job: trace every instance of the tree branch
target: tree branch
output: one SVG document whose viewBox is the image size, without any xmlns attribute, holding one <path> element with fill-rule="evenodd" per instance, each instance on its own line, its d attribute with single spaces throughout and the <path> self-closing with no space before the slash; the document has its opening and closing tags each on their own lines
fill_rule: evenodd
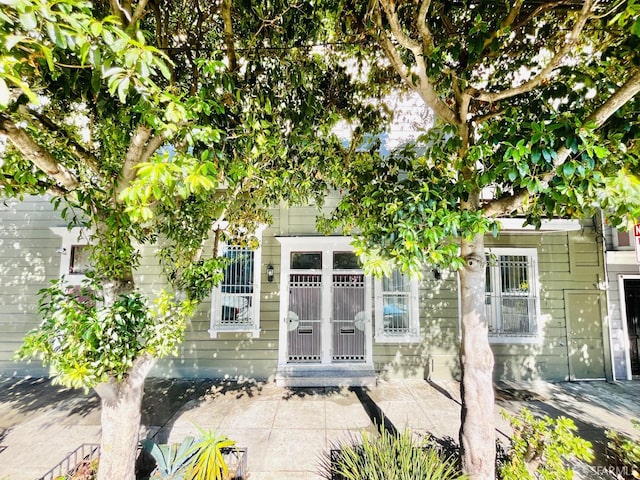
<svg viewBox="0 0 640 480">
<path fill-rule="evenodd" d="M 101 177 L 98 159 L 75 140 L 64 130 L 56 124 L 47 116 L 32 109 L 27 109 L 27 112 L 38 120 L 44 128 L 59 135 L 63 136 L 70 147 L 70 151 L 92 171 L 96 175 Z"/>
<path fill-rule="evenodd" d="M 139 1 L 131 17 L 129 24 L 131 27 L 135 28 L 138 21 L 140 21 L 144 16 L 146 12 L 146 7 L 149 0 L 139 0 Z"/>
<path fill-rule="evenodd" d="M 231 9 L 231 0 L 222 0 L 221 14 L 224 24 L 224 40 L 227 51 L 227 56 L 229 63 L 229 71 L 234 72 L 237 70 L 238 66 L 234 43 L 234 36 Z"/>
<path fill-rule="evenodd" d="M 130 24 L 131 14 L 126 8 L 122 6 L 119 0 L 109 0 L 109 4 L 111 9 L 112 14 L 118 17 L 125 28 Z"/>
<path fill-rule="evenodd" d="M 163 133 L 155 136 L 150 139 L 144 149 L 140 158 L 140 163 L 149 161 L 152 155 L 164 144 L 167 139 L 167 134 Z"/>
<path fill-rule="evenodd" d="M 501 23 L 499 28 L 493 31 L 489 37 L 485 41 L 483 47 L 484 52 L 491 44 L 496 37 L 497 37 L 498 33 L 508 27 L 511 27 L 519 14 L 524 3 L 524 0 L 516 0 L 505 18 Z"/>
<path fill-rule="evenodd" d="M 11 119 L 11 118 L 0 112 L 0 133 L 6 135 L 12 143 L 20 152 L 24 158 L 33 163 L 37 167 L 52 178 L 67 191 L 71 191 L 79 187 L 80 183 L 74 173 L 61 164 L 44 148 L 34 141 L 32 137 L 25 131 L 17 126 Z"/>
<path fill-rule="evenodd" d="M 48 183 L 37 179 L 35 186 L 40 189 L 44 189 L 47 193 L 53 196 L 63 197 L 69 193 L 68 191 L 58 185 L 52 183 Z M 0 175 L 0 185 L 7 187 L 16 188 L 20 189 L 24 186 L 17 181 L 13 175 Z M 35 191 L 40 192 L 41 190 Z"/>
<path fill-rule="evenodd" d="M 423 54 L 419 50 L 417 54 L 412 50 L 416 64 L 417 75 L 419 79 L 419 83 L 415 83 L 411 75 L 411 71 L 404 63 L 395 45 L 387 34 L 382 21 L 381 12 L 376 8 L 371 10 L 373 23 L 374 22 L 378 28 L 378 32 L 370 32 L 377 40 L 382 47 L 396 72 L 407 85 L 411 89 L 418 93 L 426 104 L 433 109 L 436 114 L 445 121 L 451 124 L 458 125 L 460 124 L 455 112 L 449 108 L 445 102 L 439 97 L 426 73 L 426 66 Z M 403 36 L 397 18 L 393 21 L 389 20 L 391 25 L 396 24 Z M 396 32 L 392 27 L 391 32 L 396 39 Z"/>
<path fill-rule="evenodd" d="M 430 54 L 433 49 L 433 38 L 430 30 L 426 22 L 426 17 L 429 10 L 431 4 L 431 0 L 423 0 L 420 5 L 418 16 L 416 21 L 416 25 L 419 33 L 422 39 L 422 46 L 424 54 Z"/>
<path fill-rule="evenodd" d="M 143 125 L 139 125 L 130 143 L 116 188 L 116 198 L 126 188 L 135 177 L 136 173 L 135 168 L 140 162 L 147 142 L 152 133 L 150 129 Z"/>
<path fill-rule="evenodd" d="M 632 99 L 640 92 L 640 69 L 636 69 L 633 75 L 626 81 L 624 85 L 613 94 L 608 99 L 586 118 L 583 124 L 595 124 L 596 128 L 601 127 L 619 108 Z M 522 206 L 529 197 L 528 190 L 524 189 L 509 197 L 494 200 L 487 203 L 483 210 L 486 217 L 495 217 L 513 212 Z M 542 188 L 546 188 L 555 176 L 559 167 L 563 165 L 571 155 L 571 150 L 565 147 L 561 147 L 558 151 L 552 170 L 544 174 L 541 179 Z M 582 127 L 582 131 L 586 133 L 586 128 Z"/>
<path fill-rule="evenodd" d="M 590 16 L 593 5 L 593 0 L 585 0 L 583 6 L 571 32 L 567 37 L 565 43 L 555 54 L 548 64 L 537 74 L 532 78 L 517 87 L 504 90 L 500 92 L 487 92 L 479 90 L 473 87 L 467 88 L 467 93 L 477 100 L 488 102 L 495 102 L 526 93 L 537 87 L 550 76 L 553 71 L 576 44 L 579 38 L 581 32 Z"/>
<path fill-rule="evenodd" d="M 399 42 L 399 44 L 413 52 L 416 57 L 422 54 L 422 49 L 420 44 L 404 32 L 397 15 L 395 8 L 395 0 L 379 0 L 383 8 L 393 34 L 395 39 Z"/>
</svg>

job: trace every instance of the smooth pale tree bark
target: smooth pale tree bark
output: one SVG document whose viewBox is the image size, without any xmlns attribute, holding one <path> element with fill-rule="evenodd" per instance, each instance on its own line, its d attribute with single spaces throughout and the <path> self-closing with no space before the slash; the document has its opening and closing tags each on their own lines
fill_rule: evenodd
<svg viewBox="0 0 640 480">
<path fill-rule="evenodd" d="M 476 235 L 472 240 L 461 240 L 461 254 L 467 264 L 459 271 L 461 296 L 461 317 L 462 329 L 460 353 L 460 360 L 462 373 L 461 394 L 463 399 L 461 413 L 461 427 L 459 435 L 463 470 L 471 475 L 474 480 L 495 480 L 495 454 L 494 399 L 493 380 L 494 357 L 488 341 L 488 329 L 485 312 L 485 260 L 483 235 Z"/>
<path fill-rule="evenodd" d="M 102 429 L 100 450 L 101 454 L 98 472 L 98 480 L 111 480 L 115 479 L 130 480 L 135 480 L 135 466 L 141 418 L 141 404 L 144 393 L 144 380 L 156 361 L 151 356 L 145 355 L 137 359 L 124 380 L 118 380 L 112 377 L 108 382 L 97 385 L 95 389 L 101 399 L 101 423 Z M 103 455 L 106 451 L 110 455 Z"/>
</svg>

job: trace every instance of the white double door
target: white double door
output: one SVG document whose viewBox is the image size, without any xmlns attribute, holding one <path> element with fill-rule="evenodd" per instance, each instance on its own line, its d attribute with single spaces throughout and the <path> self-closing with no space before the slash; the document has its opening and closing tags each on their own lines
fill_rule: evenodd
<svg viewBox="0 0 640 480">
<path fill-rule="evenodd" d="M 293 238 L 279 238 L 282 246 L 280 318 L 280 363 L 289 365 L 332 364 L 358 364 L 371 363 L 371 280 L 363 272 L 349 244 L 351 239 L 347 237 L 297 237 Z"/>
</svg>

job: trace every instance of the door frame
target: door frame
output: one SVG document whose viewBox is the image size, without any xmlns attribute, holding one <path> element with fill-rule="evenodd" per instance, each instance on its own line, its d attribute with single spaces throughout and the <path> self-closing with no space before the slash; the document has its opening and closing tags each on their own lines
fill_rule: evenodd
<svg viewBox="0 0 640 480">
<path fill-rule="evenodd" d="M 621 321 L 623 332 L 623 337 L 625 340 L 624 348 L 626 368 L 626 380 L 632 380 L 631 363 L 628 324 L 626 306 L 626 292 L 624 284 L 625 280 L 636 280 L 640 281 L 640 275 L 625 275 L 618 275 L 618 286 L 620 310 Z"/>
<path fill-rule="evenodd" d="M 323 268 L 321 272 L 334 271 L 330 268 L 326 268 L 332 257 L 326 254 L 337 251 L 346 252 L 353 252 L 352 242 L 353 238 L 349 236 L 332 236 L 328 237 L 316 236 L 299 236 L 297 237 L 275 237 L 281 243 L 280 287 L 279 330 L 278 365 L 290 368 L 298 365 L 302 368 L 328 368 L 332 366 L 341 366 L 356 365 L 361 367 L 373 365 L 372 292 L 371 276 L 365 275 L 365 311 L 366 315 L 365 326 L 365 362 L 335 364 L 331 362 L 331 352 L 323 348 L 321 352 L 321 362 L 314 364 L 300 363 L 302 364 L 287 363 L 287 342 L 288 336 L 287 321 L 289 305 L 289 275 L 295 271 L 290 268 L 291 252 L 323 252 Z M 331 323 L 322 318 L 322 342 L 325 342 L 332 337 L 331 332 Z M 323 295 L 327 295 L 331 284 L 323 277 Z"/>
</svg>

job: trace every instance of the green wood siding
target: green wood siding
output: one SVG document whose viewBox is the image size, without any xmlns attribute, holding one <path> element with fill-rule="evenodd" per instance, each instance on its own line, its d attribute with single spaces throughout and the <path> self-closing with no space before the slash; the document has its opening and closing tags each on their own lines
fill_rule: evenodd
<svg viewBox="0 0 640 480">
<path fill-rule="evenodd" d="M 604 278 L 602 254 L 593 225 L 588 220 L 578 232 L 506 233 L 497 238 L 487 237 L 485 246 L 537 248 L 541 312 L 544 323 L 542 342 L 535 344 L 494 344 L 496 379 L 532 380 L 536 379 L 563 380 L 569 377 L 565 291 L 597 291 Z M 273 210 L 273 224 L 263 233 L 260 335 L 257 339 L 243 333 L 220 333 L 216 340 L 209 337 L 211 299 L 206 299 L 190 323 L 178 357 L 161 360 L 151 374 L 193 377 L 222 377 L 269 378 L 275 374 L 278 361 L 280 318 L 280 245 L 275 236 L 316 235 L 315 222 L 317 211 L 315 207 L 289 208 L 283 206 Z M 37 325 L 37 291 L 58 276 L 61 240 L 48 227 L 63 225 L 47 201 L 28 198 L 22 202 L 10 200 L 0 210 L 0 348 L 0 373 L 42 374 L 45 370 L 37 364 L 14 363 L 10 358 L 26 332 Z M 420 314 L 421 342 L 409 344 L 372 343 L 374 367 L 383 377 L 454 378 L 459 376 L 458 355 L 459 331 L 457 274 L 442 269 L 440 279 L 436 280 L 432 268 L 426 268 L 420 286 Z M 146 293 L 157 293 L 164 287 L 159 266 L 154 256 L 154 247 L 143 249 L 142 262 L 136 274 L 137 285 Z M 276 269 L 273 283 L 266 282 L 266 267 L 269 263 Z M 332 197 L 325 208 L 336 202 Z M 602 329 L 601 320 L 595 329 Z"/>
</svg>

